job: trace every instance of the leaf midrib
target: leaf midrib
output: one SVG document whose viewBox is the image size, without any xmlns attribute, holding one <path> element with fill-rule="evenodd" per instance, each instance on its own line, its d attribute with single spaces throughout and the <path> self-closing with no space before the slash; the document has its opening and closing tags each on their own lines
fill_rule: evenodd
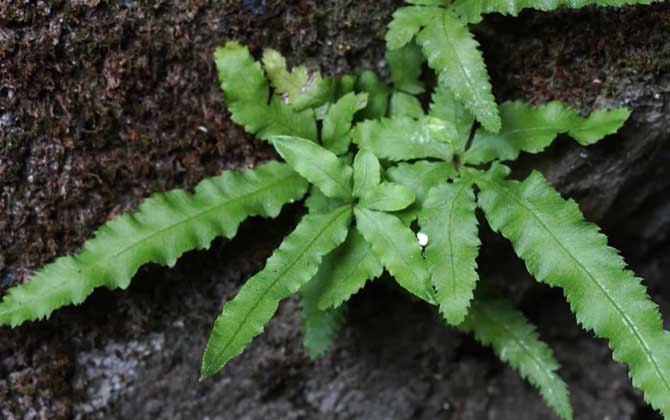
<svg viewBox="0 0 670 420">
<path fill-rule="evenodd" d="M 606 289 L 577 258 L 570 253 L 568 249 L 563 246 L 551 229 L 527 206 L 505 187 L 494 181 L 485 180 L 480 177 L 480 181 L 487 182 L 496 186 L 515 201 L 520 206 L 530 214 L 544 230 L 548 233 L 552 240 L 556 243 L 563 253 L 575 262 L 575 263 L 599 289 L 622 318 L 626 326 L 633 334 L 641 345 L 647 358 L 651 363 L 654 368 L 656 374 L 663 383 L 664 387 L 670 392 L 670 384 L 663 374 L 659 364 L 650 348 L 637 329 L 634 324 L 609 294 Z"/>
</svg>

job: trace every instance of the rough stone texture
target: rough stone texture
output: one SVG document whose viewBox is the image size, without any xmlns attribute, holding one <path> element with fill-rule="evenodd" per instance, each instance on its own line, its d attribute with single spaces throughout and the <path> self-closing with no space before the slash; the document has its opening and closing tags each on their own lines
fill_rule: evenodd
<svg viewBox="0 0 670 420">
<path fill-rule="evenodd" d="M 398 1 L 309 0 L 291 1 L 32 1 L 4 0 L 0 8 L 0 288 L 21 280 L 47 260 L 77 249 L 102 221 L 135 205 L 150 192 L 190 185 L 225 168 L 244 167 L 273 156 L 268 148 L 250 138 L 228 120 L 210 59 L 213 47 L 229 37 L 241 40 L 257 52 L 266 45 L 281 49 L 293 63 L 306 62 L 337 73 L 368 67 L 383 69 L 383 28 Z M 296 301 L 285 302 L 263 336 L 212 380 L 196 382 L 200 358 L 213 319 L 223 303 L 258 268 L 293 224 L 299 207 L 292 207 L 277 221 L 247 221 L 235 241 L 217 241 L 210 251 L 187 254 L 172 271 L 152 266 L 142 269 L 127 292 L 98 291 L 84 305 L 59 311 L 50 321 L 31 324 L 16 330 L 0 329 L 0 419 L 188 419 L 537 419 L 554 418 L 534 390 L 469 338 L 442 326 L 433 313 L 380 280 L 354 299 L 346 325 L 333 354 L 312 363 L 303 352 Z M 649 7 L 522 14 L 520 18 L 489 17 L 477 28 L 499 99 L 522 98 L 537 102 L 558 98 L 586 110 L 599 106 L 629 105 L 635 113 L 623 133 L 586 150 L 564 139 L 540 157 L 527 157 L 515 165 L 520 177 L 531 168 L 540 168 L 565 194 L 576 198 L 589 218 L 600 223 L 637 272 L 646 278 L 651 292 L 669 316 L 670 230 L 670 112 L 670 4 Z M 556 350 L 579 419 L 656 419 L 627 381 L 625 368 L 611 361 L 606 344 L 580 331 L 558 293 L 532 283 L 506 243 L 487 232 L 480 264 L 488 279 L 514 291 L 520 305 Z"/>
</svg>

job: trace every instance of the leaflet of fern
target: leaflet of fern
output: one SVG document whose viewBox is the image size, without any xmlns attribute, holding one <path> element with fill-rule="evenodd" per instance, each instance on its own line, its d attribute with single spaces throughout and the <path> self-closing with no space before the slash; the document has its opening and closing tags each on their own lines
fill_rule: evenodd
<svg viewBox="0 0 670 420">
<path fill-rule="evenodd" d="M 362 208 L 355 208 L 356 225 L 363 236 L 371 245 L 374 253 L 381 260 L 385 267 L 401 286 L 414 295 L 432 304 L 435 302 L 432 287 L 430 283 L 430 275 L 423 259 L 420 246 L 413 232 L 396 217 L 390 214 Z"/>
<path fill-rule="evenodd" d="M 631 114 L 627 109 L 605 110 L 596 111 L 586 118 L 580 116 L 576 110 L 568 107 L 557 101 L 534 107 L 524 102 L 517 101 L 504 103 L 500 107 L 502 122 L 502 130 L 495 135 L 483 129 L 477 129 L 471 148 L 465 153 L 465 162 L 472 164 L 477 164 L 489 162 L 495 159 L 504 160 L 515 160 L 521 152 L 538 153 L 546 149 L 556 138 L 560 133 L 567 133 L 583 145 L 592 144 L 608 135 L 618 131 Z"/>
<path fill-rule="evenodd" d="M 454 126 L 456 133 L 454 144 L 457 150 L 455 152 L 462 153 L 469 139 L 474 121 L 474 117 L 471 112 L 466 109 L 462 102 L 458 101 L 450 91 L 445 86 L 437 85 L 431 99 L 429 114 L 430 116 L 438 118 L 442 120 L 451 122 Z"/>
<path fill-rule="evenodd" d="M 422 82 L 419 80 L 422 72 L 422 66 L 424 59 L 420 48 L 416 43 L 412 42 L 399 49 L 387 51 L 386 56 L 387 61 L 395 89 L 411 95 L 416 95 L 423 92 L 424 88 Z"/>
<path fill-rule="evenodd" d="M 556 9 L 562 6 L 574 8 L 578 8 L 590 5 L 607 6 L 619 6 L 640 4 L 645 5 L 651 4 L 659 0 L 457 0 L 448 8 L 464 21 L 468 23 L 477 23 L 481 21 L 483 14 L 494 13 L 498 13 L 516 16 L 524 9 L 530 8 L 543 11 L 548 11 Z"/>
<path fill-rule="evenodd" d="M 368 280 L 379 277 L 383 271 L 383 265 L 374 253 L 371 246 L 356 229 L 351 229 L 345 242 L 327 256 L 328 266 L 324 261 L 324 276 L 326 280 L 322 282 L 322 288 L 317 306 L 322 310 L 339 307 L 362 288 Z"/>
<path fill-rule="evenodd" d="M 456 99 L 464 103 L 468 109 L 487 130 L 494 133 L 500 130 L 501 124 L 500 117 L 485 64 L 477 42 L 464 24 L 456 18 L 443 11 L 418 34 L 417 41 L 422 47 L 428 61 L 429 66 L 435 70 L 439 77 L 439 83 L 447 87 L 454 95 Z"/>
<path fill-rule="evenodd" d="M 343 322 L 346 307 L 330 308 L 319 309 L 318 304 L 323 290 L 330 280 L 329 274 L 333 268 L 333 251 L 324 257 L 317 273 L 308 283 L 303 286 L 300 292 L 301 315 L 303 323 L 303 344 L 310 358 L 315 359 L 322 356 L 330 350 Z M 341 244 L 337 249 L 345 245 Z"/>
<path fill-rule="evenodd" d="M 407 117 L 396 117 L 391 119 L 387 118 L 379 120 L 367 120 L 359 124 L 354 128 L 353 137 L 354 142 L 362 149 L 371 150 L 378 158 L 396 161 L 433 157 L 449 161 L 452 155 L 452 148 L 448 143 L 439 141 L 433 137 L 428 120 L 424 119 L 417 120 Z"/>
<path fill-rule="evenodd" d="M 388 50 L 395 50 L 403 47 L 410 42 L 419 31 L 425 26 L 431 22 L 434 18 L 442 13 L 442 9 L 435 7 L 415 7 L 412 6 L 400 8 L 394 12 L 393 18 L 388 27 L 385 37 Z"/>
<path fill-rule="evenodd" d="M 186 251 L 198 248 L 206 248 L 216 236 L 234 237 L 239 224 L 246 218 L 253 215 L 275 217 L 286 202 L 301 199 L 307 188 L 307 183 L 285 164 L 272 162 L 244 172 L 225 172 L 220 176 L 204 180 L 195 189 L 194 195 L 180 190 L 152 195 L 135 212 L 125 214 L 102 226 L 96 233 L 95 237 L 84 244 L 83 250 L 79 255 L 63 257 L 46 266 L 25 283 L 9 290 L 0 306 L 0 324 L 18 325 L 25 321 L 48 317 L 53 310 L 69 304 L 80 304 L 96 287 L 125 288 L 141 265 L 152 262 L 170 266 Z"/>
<path fill-rule="evenodd" d="M 453 183 L 445 183 L 431 189 L 419 216 L 419 223 L 422 232 L 428 236 L 429 240 L 424 253 L 431 275 L 431 281 L 436 290 L 436 299 L 441 312 L 449 324 L 457 325 L 462 322 L 468 310 L 478 278 L 476 260 L 480 243 L 478 236 L 475 196 L 470 183 L 461 181 Z"/>
<path fill-rule="evenodd" d="M 353 193 L 355 196 L 359 196 L 369 189 L 373 188 L 379 184 L 381 180 L 381 164 L 374 154 L 366 150 L 361 150 L 355 156 L 353 164 L 353 177 L 354 181 L 353 186 Z"/>
<path fill-rule="evenodd" d="M 323 121 L 322 136 L 322 142 L 325 147 L 337 155 L 341 155 L 347 151 L 351 142 L 351 129 L 353 118 L 357 111 L 364 109 L 367 105 L 367 93 L 360 94 L 348 93 L 340 98 L 337 102 L 330 107 Z"/>
<path fill-rule="evenodd" d="M 478 201 L 493 229 L 500 232 L 511 241 L 517 253 L 526 263 L 528 270 L 538 280 L 561 288 L 581 324 L 601 337 L 608 339 L 615 360 L 626 363 L 634 385 L 643 391 L 646 401 L 666 416 L 670 416 L 670 337 L 664 329 L 657 306 L 647 296 L 645 288 L 632 272 L 626 269 L 624 261 L 613 248 L 608 247 L 606 237 L 600 233 L 598 227 L 585 221 L 576 203 L 571 200 L 564 200 L 538 172 L 534 172 L 522 183 L 485 176 L 478 176 L 476 181 L 481 190 Z"/>
<path fill-rule="evenodd" d="M 241 353 L 251 340 L 262 332 L 265 325 L 275 313 L 280 301 L 297 292 L 316 274 L 323 257 L 345 240 L 351 216 L 351 208 L 344 206 L 326 214 L 312 214 L 305 216 L 293 232 L 285 238 L 281 245 L 268 260 L 264 269 L 248 280 L 233 299 L 225 304 L 222 313 L 216 320 L 204 354 L 201 375 L 203 379 L 216 373 L 231 359 Z"/>
<path fill-rule="evenodd" d="M 573 416 L 572 409 L 566 385 L 556 372 L 559 366 L 550 348 L 540 339 L 534 326 L 530 324 L 523 314 L 513 308 L 509 302 L 500 299 L 478 296 L 473 302 L 464 321 L 458 328 L 464 331 L 473 333 L 477 340 L 484 345 L 492 347 L 499 358 L 520 372 L 521 376 L 526 379 L 537 388 L 549 406 L 553 408 L 560 417 L 567 420 L 571 420 Z"/>
<path fill-rule="evenodd" d="M 341 198 L 346 200 L 352 197 L 352 180 L 353 169 L 341 160 L 333 153 L 311 141 L 295 137 L 283 136 L 275 136 L 272 140 L 277 151 L 297 172 L 319 188 L 322 193 L 331 198 Z"/>
<path fill-rule="evenodd" d="M 392 181 L 410 188 L 415 193 L 415 202 L 407 208 L 395 214 L 406 224 L 409 225 L 417 218 L 423 202 L 427 196 L 430 189 L 437 185 L 450 179 L 458 176 L 458 172 L 452 164 L 447 162 L 431 162 L 422 160 L 417 162 L 409 163 L 402 162 L 395 166 L 388 168 L 385 175 Z"/>
</svg>

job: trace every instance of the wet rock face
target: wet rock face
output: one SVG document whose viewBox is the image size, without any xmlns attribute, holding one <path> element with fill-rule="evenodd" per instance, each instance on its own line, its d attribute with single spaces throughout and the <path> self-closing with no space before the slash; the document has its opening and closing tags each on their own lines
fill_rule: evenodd
<svg viewBox="0 0 670 420">
<path fill-rule="evenodd" d="M 48 260 L 77 249 L 101 222 L 135 205 L 150 192 L 190 185 L 225 168 L 244 167 L 274 156 L 268 147 L 250 138 L 228 120 L 210 56 L 215 45 L 233 37 L 258 52 L 268 45 L 284 52 L 292 64 L 305 62 L 334 74 L 361 68 L 383 69 L 382 34 L 397 1 L 193 1 L 178 2 L 22 1 L 4 0 L 0 8 L 0 289 L 20 280 Z M 200 357 L 215 315 L 248 276 L 257 271 L 295 221 L 299 207 L 292 207 L 277 221 L 249 220 L 233 242 L 217 241 L 210 251 L 187 254 L 172 271 L 152 266 L 142 269 L 127 292 L 97 292 L 83 306 L 59 311 L 50 321 L 31 324 L 16 330 L 0 329 L 0 418 L 15 419 L 408 419 L 541 419 L 553 417 L 533 389 L 469 338 L 443 326 L 429 309 L 413 302 L 381 280 L 353 300 L 347 323 L 332 355 L 311 362 L 302 351 L 297 301 L 287 300 L 263 335 L 216 377 L 200 384 L 197 379 Z M 477 28 L 499 100 L 523 98 L 537 103 L 558 98 L 586 111 L 594 107 L 628 105 L 635 111 L 623 133 L 585 150 L 563 139 L 542 156 L 523 158 L 515 167 L 520 177 L 534 167 L 548 175 L 564 194 L 574 197 L 591 220 L 598 221 L 635 270 L 647 279 L 651 292 L 669 317 L 670 288 L 664 280 L 670 270 L 670 150 L 666 144 L 670 135 L 670 4 L 647 7 L 522 14 L 520 18 L 489 17 Z M 654 418 L 627 380 L 625 368 L 612 362 L 606 345 L 579 330 L 560 295 L 530 281 L 507 244 L 487 232 L 480 262 L 484 276 L 509 289 L 555 350 L 571 389 L 577 418 L 645 419 Z"/>
</svg>

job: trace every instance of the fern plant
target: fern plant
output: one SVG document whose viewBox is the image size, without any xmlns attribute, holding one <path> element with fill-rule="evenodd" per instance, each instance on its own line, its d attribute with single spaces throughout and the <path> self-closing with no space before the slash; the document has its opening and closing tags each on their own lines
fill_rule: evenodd
<svg viewBox="0 0 670 420">
<path fill-rule="evenodd" d="M 515 159 L 522 152 L 539 153 L 560 134 L 567 134 L 586 146 L 619 129 L 629 115 L 628 110 L 597 111 L 586 117 L 556 101 L 536 108 L 518 101 L 495 106 L 481 59 L 463 22 L 477 22 L 465 10 L 515 12 L 533 2 L 414 0 L 412 10 L 397 12 L 387 39 L 397 48 L 387 53 L 392 83 L 388 85 L 372 72 L 329 78 L 302 66 L 289 70 L 282 55 L 267 49 L 260 64 L 244 46 L 231 42 L 216 50 L 215 59 L 221 86 L 233 120 L 250 133 L 271 143 L 285 162 L 269 162 L 244 171 L 225 171 L 219 176 L 202 181 L 192 193 L 178 190 L 151 196 L 138 209 L 102 226 L 79 254 L 61 258 L 41 269 L 27 282 L 10 289 L 0 305 L 0 324 L 16 326 L 26 321 L 44 318 L 63 305 L 81 303 L 96 287 L 126 288 L 139 267 L 149 261 L 171 266 L 187 250 L 207 247 L 215 236 L 233 238 L 240 223 L 250 216 L 276 217 L 284 204 L 303 199 L 307 212 L 259 272 L 249 279 L 217 317 L 203 357 L 202 379 L 215 374 L 261 332 L 283 299 L 298 293 L 301 302 L 306 350 L 313 358 L 328 351 L 344 316 L 346 300 L 386 270 L 401 288 L 438 309 L 445 322 L 475 336 L 537 387 L 549 405 L 564 419 L 573 417 L 566 385 L 557 374 L 558 363 L 533 326 L 509 302 L 480 287 L 476 261 L 479 249 L 477 208 L 481 208 L 491 227 L 510 240 L 537 280 L 562 288 L 581 324 L 610 341 L 616 359 L 628 364 L 632 379 L 652 406 L 670 416 L 670 343 L 658 311 L 642 286 L 594 226 L 585 222 L 575 202 L 564 200 L 537 171 L 522 182 L 508 180 L 509 170 L 502 162 Z M 425 92 L 420 78 L 424 50 L 432 67 L 444 67 L 427 114 L 416 95 Z M 454 42 L 452 50 L 436 44 L 445 33 Z M 466 88 L 470 85 L 479 87 L 474 97 Z M 545 9 L 559 1 L 541 2 Z M 469 81 L 462 78 L 464 73 L 477 76 Z M 453 65 L 464 57 L 461 70 Z"/>
</svg>

